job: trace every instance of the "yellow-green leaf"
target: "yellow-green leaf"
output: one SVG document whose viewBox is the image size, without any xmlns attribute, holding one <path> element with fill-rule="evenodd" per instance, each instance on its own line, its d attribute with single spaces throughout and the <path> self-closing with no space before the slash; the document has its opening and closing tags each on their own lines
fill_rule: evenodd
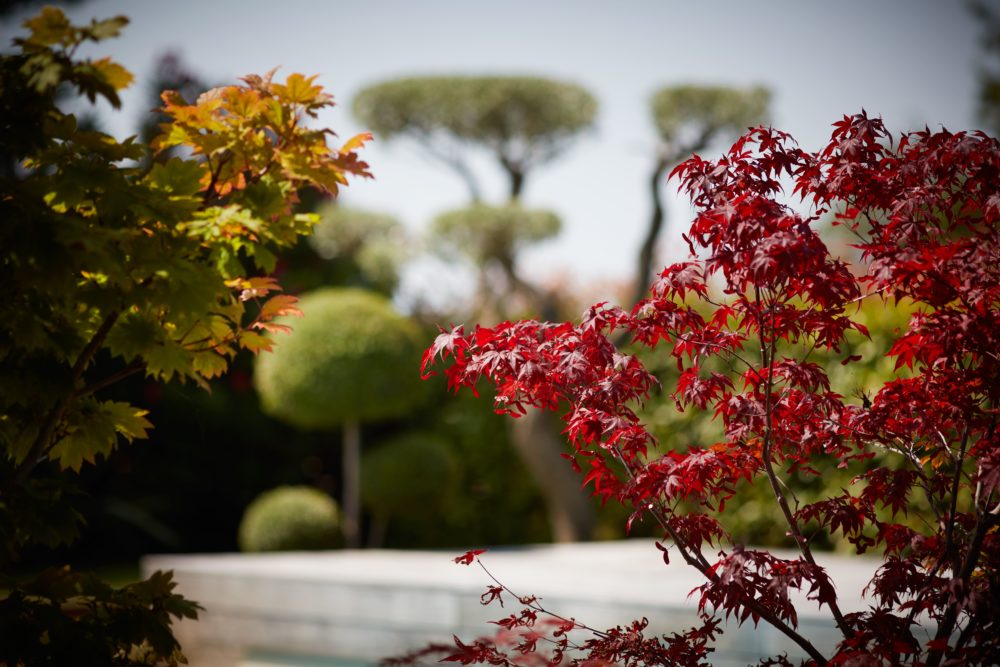
<svg viewBox="0 0 1000 667">
<path fill-rule="evenodd" d="M 145 417 L 149 412 L 123 402 L 108 401 L 101 404 L 101 408 L 113 419 L 116 432 L 121 435 L 130 443 L 135 439 L 147 439 L 148 431 L 153 426 Z"/>
<path fill-rule="evenodd" d="M 24 22 L 24 26 L 30 30 L 31 34 L 26 41 L 32 44 L 43 46 L 49 46 L 61 43 L 66 44 L 70 43 L 74 36 L 74 29 L 65 14 L 57 7 L 45 6 L 38 15 Z"/>
<path fill-rule="evenodd" d="M 201 182 L 207 171 L 204 163 L 193 160 L 183 160 L 179 158 L 172 158 L 166 162 L 155 164 L 147 177 L 150 184 L 153 188 L 163 190 L 177 196 L 190 196 L 199 193 L 202 188 Z"/>
<path fill-rule="evenodd" d="M 203 377 L 209 379 L 221 376 L 225 373 L 228 368 L 228 361 L 225 357 L 211 351 L 200 353 L 195 355 L 193 361 L 193 367 L 194 371 Z"/>
<path fill-rule="evenodd" d="M 99 21 L 93 21 L 87 29 L 88 36 L 97 41 L 118 36 L 123 28 L 130 22 L 126 16 L 120 15 L 112 18 Z"/>
<path fill-rule="evenodd" d="M 124 67 L 108 58 L 103 58 L 91 63 L 108 84 L 112 86 L 116 91 L 121 90 L 129 86 L 134 81 L 134 77 L 132 73 Z"/>
<path fill-rule="evenodd" d="M 274 341 L 271 338 L 255 332 L 247 331 L 240 334 L 239 339 L 239 343 L 241 347 L 250 351 L 256 354 L 262 351 L 270 351 L 274 345 Z"/>
<path fill-rule="evenodd" d="M 145 417 L 147 411 L 135 407 L 126 403 L 110 401 L 98 403 L 93 401 L 86 401 L 71 415 L 67 426 L 68 434 L 59 441 L 50 452 L 49 458 L 58 461 L 61 469 L 71 469 L 78 472 L 84 463 L 95 463 L 98 456 L 106 457 L 114 450 L 119 434 L 129 442 L 137 438 L 142 439 L 147 437 L 147 432 L 153 426 Z"/>
</svg>

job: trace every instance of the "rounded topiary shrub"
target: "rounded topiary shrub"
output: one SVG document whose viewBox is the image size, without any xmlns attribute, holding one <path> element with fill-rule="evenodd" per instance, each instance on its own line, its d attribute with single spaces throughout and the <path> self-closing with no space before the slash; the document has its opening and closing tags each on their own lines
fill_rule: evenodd
<svg viewBox="0 0 1000 667">
<path fill-rule="evenodd" d="M 338 546 L 341 538 L 339 510 L 335 501 L 321 490 L 306 486 L 282 486 L 261 494 L 247 507 L 240 525 L 238 539 L 241 550 L 247 552 L 310 550 L 328 549 Z"/>
<path fill-rule="evenodd" d="M 457 481 L 458 466 L 449 448 L 441 438 L 430 434 L 412 433 L 403 435 L 380 444 L 364 454 L 361 467 L 362 485 L 362 500 L 373 514 L 383 517 L 417 515 L 440 508 Z"/>
<path fill-rule="evenodd" d="M 277 336 L 274 351 L 257 356 L 254 379 L 264 411 L 302 429 L 327 430 L 348 422 L 367 422 L 396 417 L 408 411 L 425 394 L 418 370 L 425 341 L 417 325 L 394 310 L 389 300 L 375 293 L 359 289 L 324 288 L 303 296 L 297 305 L 304 315 L 280 320 L 293 328 L 290 334 Z"/>
</svg>

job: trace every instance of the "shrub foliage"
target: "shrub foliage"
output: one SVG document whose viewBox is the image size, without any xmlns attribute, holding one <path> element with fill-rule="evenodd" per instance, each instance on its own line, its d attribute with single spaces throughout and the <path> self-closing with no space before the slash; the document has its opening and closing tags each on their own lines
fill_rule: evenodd
<svg viewBox="0 0 1000 667">
<path fill-rule="evenodd" d="M 340 543 L 339 511 L 333 499 L 319 489 L 305 486 L 282 486 L 263 493 L 248 506 L 239 527 L 239 544 L 242 551 L 249 552 L 314 550 L 331 549 Z"/>
</svg>

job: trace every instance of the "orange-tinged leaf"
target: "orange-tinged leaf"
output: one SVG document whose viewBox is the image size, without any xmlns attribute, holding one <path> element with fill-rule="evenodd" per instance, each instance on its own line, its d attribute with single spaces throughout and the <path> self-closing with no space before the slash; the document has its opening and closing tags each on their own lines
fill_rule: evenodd
<svg viewBox="0 0 1000 667">
<path fill-rule="evenodd" d="M 318 100 L 322 92 L 322 87 L 317 85 L 312 85 L 317 76 L 306 77 L 299 73 L 293 73 L 288 77 L 284 86 L 278 85 L 272 86 L 279 95 L 283 94 L 288 102 L 300 104 L 307 104 Z"/>
<path fill-rule="evenodd" d="M 368 142 L 373 140 L 373 135 L 369 132 L 365 132 L 356 135 L 343 144 L 340 150 L 341 153 L 346 153 L 351 152 L 364 146 Z"/>
<path fill-rule="evenodd" d="M 263 277 L 239 278 L 227 281 L 226 285 L 231 288 L 240 290 L 239 301 L 244 301 L 261 296 L 263 296 L 272 291 L 280 291 L 281 287 L 275 278 L 268 276 L 261 276 Z"/>
<path fill-rule="evenodd" d="M 276 323 L 272 321 L 259 321 L 252 324 L 251 327 L 255 329 L 268 331 L 272 333 L 282 333 L 284 334 L 291 333 L 292 329 L 290 326 Z"/>
<path fill-rule="evenodd" d="M 293 305 L 298 302 L 298 297 L 283 294 L 274 296 L 264 303 L 261 309 L 259 316 L 259 320 L 269 320 L 282 315 L 290 315 L 301 316 L 301 311 Z"/>
</svg>

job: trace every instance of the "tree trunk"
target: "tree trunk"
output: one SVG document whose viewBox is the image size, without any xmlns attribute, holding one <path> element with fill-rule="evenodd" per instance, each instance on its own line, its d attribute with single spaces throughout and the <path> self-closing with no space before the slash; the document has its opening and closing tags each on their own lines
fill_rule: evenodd
<svg viewBox="0 0 1000 667">
<path fill-rule="evenodd" d="M 510 188 L 509 189 L 509 199 L 511 203 L 516 202 L 522 193 L 526 177 L 526 172 L 519 161 L 511 159 L 502 155 L 498 157 L 501 165 L 508 175 Z"/>
<path fill-rule="evenodd" d="M 360 456 L 361 440 L 360 427 L 358 421 L 347 421 L 343 427 L 342 464 L 342 496 L 343 532 L 347 547 L 352 548 L 360 548 Z"/>
<path fill-rule="evenodd" d="M 385 543 L 389 521 L 388 517 L 382 514 L 375 514 L 371 519 L 368 541 L 368 548 L 373 549 L 379 549 L 383 547 Z"/>
<path fill-rule="evenodd" d="M 539 487 L 545 503 L 554 542 L 572 542 L 591 539 L 596 521 L 595 512 L 586 492 L 581 488 L 581 478 L 561 456 L 565 445 L 560 433 L 561 426 L 553 413 L 537 409 L 529 409 L 527 414 L 513 421 L 510 432 L 513 446 Z M 514 266 L 514 258 L 510 257 L 500 263 L 514 291 L 521 292 L 533 303 L 542 319 L 554 321 L 558 315 L 556 305 L 550 295 L 521 279 Z M 510 203 L 516 203 L 523 191 L 527 173 L 518 162 L 501 156 L 501 163 L 509 178 Z"/>
<path fill-rule="evenodd" d="M 529 408 L 527 414 L 513 421 L 511 431 L 513 445 L 542 492 L 552 532 L 553 542 L 571 542 L 591 539 L 595 525 L 595 512 L 586 492 L 581 487 L 581 478 L 560 455 L 564 449 L 554 413 Z"/>
<path fill-rule="evenodd" d="M 657 241 L 662 231 L 665 215 L 661 194 L 663 177 L 668 167 L 668 161 L 661 156 L 656 165 L 650 183 L 650 188 L 653 210 L 647 232 L 639 251 L 634 295 L 630 307 L 634 305 L 645 298 L 648 289 L 652 280 L 654 256 Z"/>
</svg>

